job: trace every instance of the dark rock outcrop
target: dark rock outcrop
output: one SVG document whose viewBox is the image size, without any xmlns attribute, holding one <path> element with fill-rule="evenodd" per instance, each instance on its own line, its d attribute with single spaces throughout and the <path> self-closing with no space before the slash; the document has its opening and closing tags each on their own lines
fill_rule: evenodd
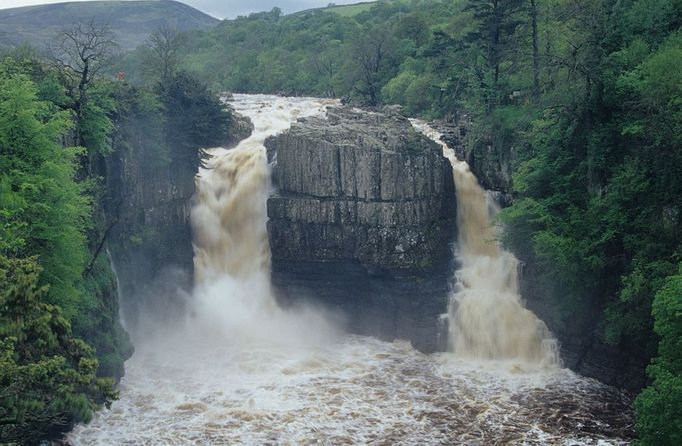
<svg viewBox="0 0 682 446">
<path fill-rule="evenodd" d="M 153 308 L 160 312 L 173 307 L 172 301 L 181 299 L 182 290 L 190 287 L 193 268 L 192 261 L 193 257 L 189 219 L 191 199 L 194 193 L 194 179 L 198 166 L 198 159 L 194 162 L 149 163 L 140 152 L 133 150 L 116 150 L 107 160 L 107 185 L 109 193 L 106 204 L 111 227 L 108 242 L 119 280 L 123 319 L 133 329 L 140 314 Z M 164 284 L 164 293 L 159 292 L 159 284 Z"/>
<path fill-rule="evenodd" d="M 237 145 L 237 144 L 251 135 L 254 129 L 254 125 L 249 118 L 232 110 L 231 114 L 230 131 L 224 147 L 231 148 Z M 227 98 L 223 98 L 224 101 Z"/>
<path fill-rule="evenodd" d="M 431 125 L 441 133 L 443 142 L 453 149 L 458 159 L 467 162 L 481 184 L 485 189 L 505 193 L 511 193 L 511 182 L 513 149 L 508 148 L 500 149 L 488 138 L 481 138 L 475 141 L 469 138 L 471 123 L 467 115 L 463 115 L 455 122 L 436 121 Z"/>
<path fill-rule="evenodd" d="M 295 123 L 290 130 L 267 141 L 269 159 L 274 161 L 272 177 L 277 190 L 268 200 L 268 231 L 272 254 L 272 279 L 279 298 L 284 302 L 303 299 L 325 303 L 345 314 L 349 328 L 356 332 L 391 339 L 395 337 L 409 339 L 419 348 L 426 351 L 439 349 L 440 315 L 445 312 L 452 270 L 452 250 L 450 245 L 455 233 L 455 203 L 451 168 L 436 144 L 414 131 L 407 119 L 394 113 L 382 114 L 334 107 L 328 111 L 328 119 L 312 118 Z"/>
<path fill-rule="evenodd" d="M 527 307 L 546 323 L 550 329 L 559 340 L 561 357 L 565 366 L 583 375 L 597 379 L 607 384 L 634 391 L 638 391 L 645 386 L 647 381 L 645 369 L 649 359 L 637 355 L 635 351 L 624 351 L 621 347 L 605 343 L 600 322 L 604 310 L 599 303 L 599 299 L 595 298 L 590 305 L 578 312 L 574 312 L 569 315 L 562 314 L 556 308 L 562 306 L 548 299 L 543 286 L 537 279 L 540 275 L 533 265 L 526 265 L 521 276 L 521 290 Z"/>
</svg>

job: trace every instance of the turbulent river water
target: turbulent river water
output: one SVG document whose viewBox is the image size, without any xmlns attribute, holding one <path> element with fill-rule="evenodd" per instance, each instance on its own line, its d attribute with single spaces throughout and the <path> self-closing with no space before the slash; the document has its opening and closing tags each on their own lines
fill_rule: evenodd
<svg viewBox="0 0 682 446">
<path fill-rule="evenodd" d="M 267 137 L 287 129 L 296 118 L 323 114 L 329 100 L 237 94 L 231 101 L 236 110 L 252 119 L 255 133 L 232 150 L 212 149 L 206 168 L 199 171 L 192 221 L 194 231 L 196 286 L 185 316 L 172 322 L 149 322 L 143 331 L 134 334 L 136 350 L 120 386 L 120 399 L 87 425 L 78 426 L 66 439 L 73 445 L 300 444 L 532 444 L 627 444 L 632 436 L 632 417 L 628 398 L 616 390 L 561 368 L 556 355 L 556 344 L 542 322 L 522 306 L 517 292 L 515 259 L 496 245 L 489 219 L 495 208 L 466 166 L 451 158 L 458 190 L 460 270 L 450 309 L 451 352 L 425 355 L 400 340 L 392 343 L 341 333 L 323 311 L 313 308 L 279 309 L 271 295 L 269 279 L 269 251 L 265 229 L 265 200 L 270 189 L 269 174 L 263 143 Z M 414 126 L 435 140 L 439 136 L 427 126 L 415 121 Z M 463 218 L 471 218 L 475 234 L 466 234 Z"/>
</svg>

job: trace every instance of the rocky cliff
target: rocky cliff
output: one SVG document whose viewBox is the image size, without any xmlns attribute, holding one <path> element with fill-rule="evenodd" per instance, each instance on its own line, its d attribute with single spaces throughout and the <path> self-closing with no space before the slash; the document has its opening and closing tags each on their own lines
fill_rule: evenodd
<svg viewBox="0 0 682 446">
<path fill-rule="evenodd" d="M 436 121 L 430 125 L 441 133 L 443 142 L 454 150 L 458 159 L 466 161 L 482 186 L 487 190 L 496 191 L 506 194 L 511 192 L 511 181 L 513 153 L 513 148 L 504 145 L 494 144 L 489 137 L 472 138 L 470 132 L 472 124 L 465 113 L 455 122 Z"/>
<path fill-rule="evenodd" d="M 181 300 L 182 290 L 188 289 L 191 283 L 193 257 L 189 219 L 191 199 L 194 193 L 194 180 L 199 160 L 192 161 L 188 160 L 163 163 L 150 163 L 142 150 L 115 150 L 107 160 L 107 213 L 111 227 L 108 242 L 119 280 L 123 318 L 129 326 L 134 325 L 141 312 L 154 308 L 160 312 L 170 308 L 169 301 Z"/>
<path fill-rule="evenodd" d="M 106 181 L 105 211 L 108 227 L 105 239 L 118 273 L 123 319 L 134 334 L 137 320 L 147 316 L 166 319 L 174 314 L 180 314 L 192 284 L 193 266 L 192 237 L 189 220 L 192 200 L 195 190 L 195 178 L 200 162 L 200 148 L 230 144 L 236 139 L 248 136 L 252 129 L 249 122 L 236 115 L 208 90 L 191 80 L 178 78 L 179 85 L 159 97 L 164 101 L 164 110 L 149 109 L 140 102 L 138 90 L 132 88 L 121 91 L 120 108 L 124 111 L 115 117 L 116 131 L 112 136 L 112 151 L 101 163 L 100 170 Z"/>
<path fill-rule="evenodd" d="M 345 108 L 332 108 L 327 119 L 316 118 L 299 121 L 289 131 L 266 141 L 269 159 L 274 163 L 272 178 L 276 190 L 268 200 L 268 232 L 272 254 L 272 279 L 279 298 L 283 301 L 310 300 L 323 303 L 342 313 L 351 331 L 388 338 L 408 338 L 420 349 L 428 351 L 440 348 L 440 315 L 446 311 L 453 262 L 451 244 L 456 233 L 454 225 L 455 203 L 451 168 L 441 153 L 439 146 L 414 131 L 406 118 L 394 113 L 373 113 Z"/>
</svg>

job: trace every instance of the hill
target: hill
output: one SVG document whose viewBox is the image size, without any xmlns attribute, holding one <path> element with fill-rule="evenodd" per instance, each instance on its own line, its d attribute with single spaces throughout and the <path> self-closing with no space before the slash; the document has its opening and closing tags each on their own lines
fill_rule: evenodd
<svg viewBox="0 0 682 446">
<path fill-rule="evenodd" d="M 72 2 L 15 8 L 0 10 L 0 46 L 15 46 L 25 43 L 41 47 L 61 30 L 79 22 L 87 22 L 94 18 L 95 21 L 109 24 L 116 37 L 118 43 L 122 49 L 132 49 L 142 43 L 150 33 L 165 24 L 173 25 L 181 30 L 207 29 L 217 24 L 219 20 L 185 4 L 171 0 L 153 1 L 144 0 L 140 1 L 108 1 Z"/>
<path fill-rule="evenodd" d="M 341 5 L 329 6 L 325 9 L 330 12 L 333 12 L 342 16 L 352 17 L 360 13 L 368 11 L 373 7 L 375 3 L 373 0 L 369 2 L 364 2 L 346 5 Z"/>
<path fill-rule="evenodd" d="M 369 11 L 376 3 L 376 1 L 373 0 L 367 1 L 349 4 L 338 5 L 331 3 L 327 6 L 319 8 L 312 8 L 296 12 L 289 15 L 303 15 L 315 11 L 332 12 L 341 16 L 348 17 L 353 17 L 363 12 Z"/>
</svg>

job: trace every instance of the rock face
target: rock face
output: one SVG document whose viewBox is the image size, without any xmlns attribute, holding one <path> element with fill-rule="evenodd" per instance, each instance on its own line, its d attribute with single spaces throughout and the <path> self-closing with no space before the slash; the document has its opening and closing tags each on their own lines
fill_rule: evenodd
<svg viewBox="0 0 682 446">
<path fill-rule="evenodd" d="M 467 162 L 480 183 L 485 189 L 505 193 L 511 192 L 511 183 L 513 148 L 507 147 L 503 149 L 496 148 L 491 140 L 484 138 L 472 142 L 468 137 L 471 124 L 467 116 L 463 114 L 457 122 L 436 121 L 430 125 L 441 133 L 443 142 L 455 151 L 457 158 Z"/>
<path fill-rule="evenodd" d="M 224 143 L 224 147 L 231 148 L 237 145 L 241 141 L 249 137 L 252 133 L 254 129 L 254 126 L 250 119 L 234 111 L 231 111 L 231 116 L 230 131 L 228 136 L 228 140 Z M 221 99 L 225 102 L 230 98 L 226 96 Z"/>
<path fill-rule="evenodd" d="M 194 180 L 199 160 L 172 161 L 168 163 L 153 163 L 146 159 L 143 151 L 134 149 L 124 150 L 113 151 L 106 161 L 108 195 L 106 202 L 107 215 L 111 226 L 108 242 L 119 280 L 123 320 L 132 328 L 140 314 L 153 308 L 160 312 L 173 307 L 172 301 L 181 299 L 182 290 L 190 288 L 193 256 L 189 220 L 191 199 L 194 193 Z"/>
<path fill-rule="evenodd" d="M 529 265 L 524 268 L 521 278 L 522 293 L 526 302 L 526 306 L 545 322 L 559 340 L 563 365 L 583 375 L 594 378 L 608 384 L 633 391 L 640 391 L 647 383 L 645 369 L 649 359 L 636 355 L 636 352 L 624 351 L 617 346 L 608 344 L 603 340 L 599 319 L 604 310 L 599 304 L 599 300 L 595 298 L 593 304 L 581 313 L 574 313 L 569 316 L 561 316 L 545 294 L 543 285 L 536 280 L 540 273 L 533 270 L 533 266 Z"/>
<path fill-rule="evenodd" d="M 439 146 L 413 130 L 407 119 L 394 113 L 374 113 L 334 107 L 328 113 L 328 119 L 312 118 L 294 124 L 289 131 L 266 141 L 269 159 L 274 162 L 272 177 L 276 191 L 268 200 L 268 232 L 272 255 L 272 278 L 279 298 L 286 303 L 303 299 L 322 303 L 341 312 L 352 331 L 391 339 L 396 337 L 410 339 L 417 348 L 428 351 L 440 348 L 440 316 L 447 309 L 447 298 L 453 265 L 451 243 L 455 235 L 455 200 L 451 169 Z"/>
</svg>

